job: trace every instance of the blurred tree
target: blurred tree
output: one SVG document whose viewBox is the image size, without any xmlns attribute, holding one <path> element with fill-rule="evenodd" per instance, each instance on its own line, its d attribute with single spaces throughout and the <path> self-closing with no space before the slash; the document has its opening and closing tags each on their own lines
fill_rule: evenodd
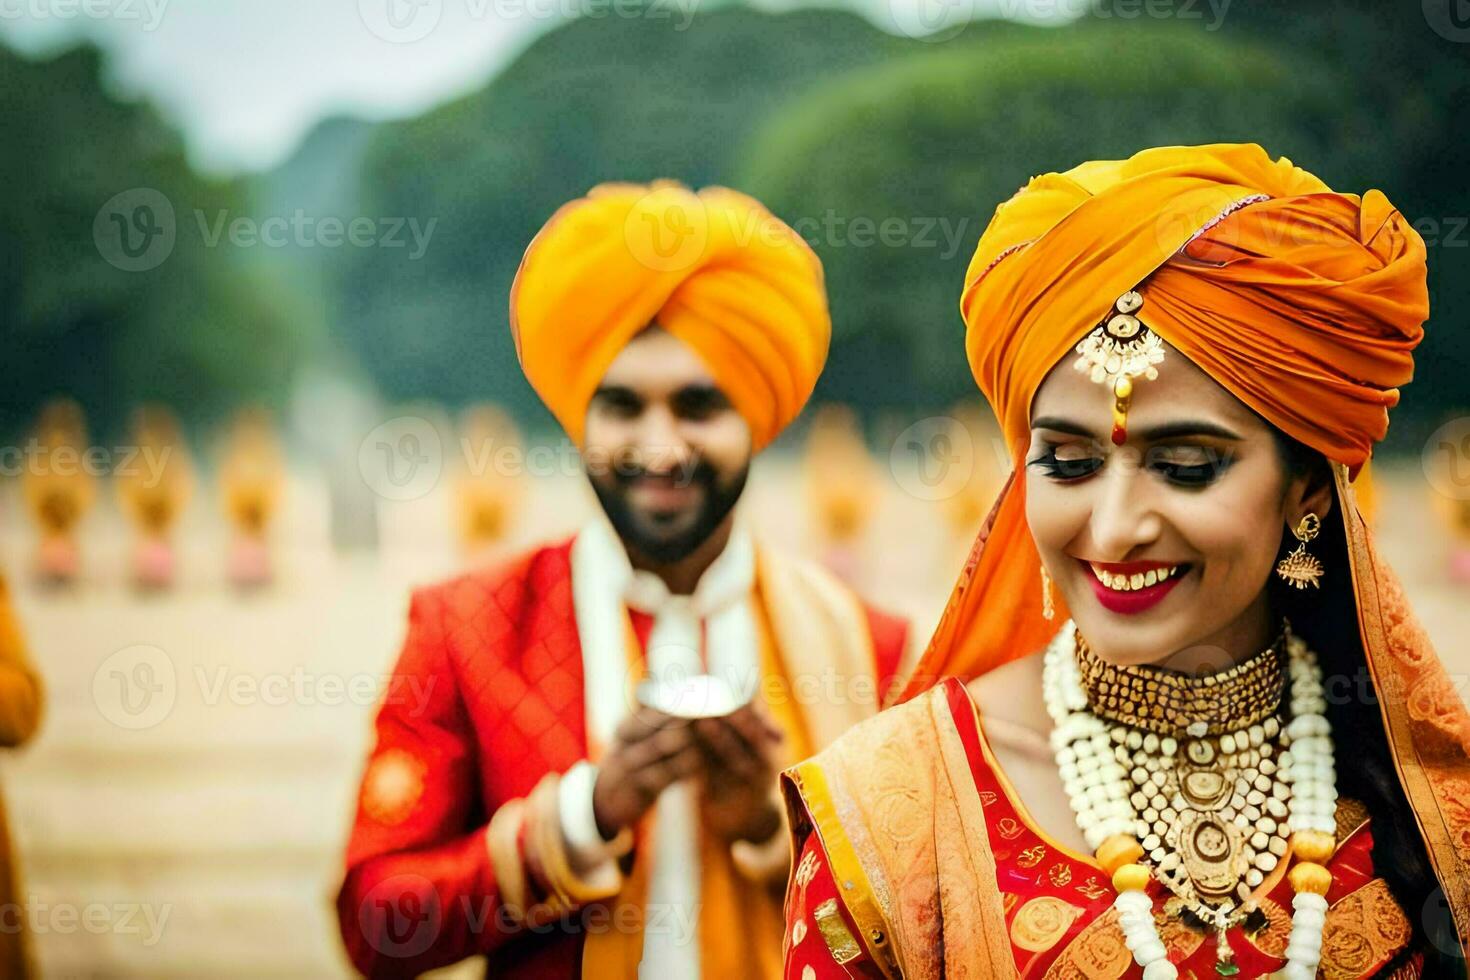
<svg viewBox="0 0 1470 980">
<path fill-rule="evenodd" d="M 195 419 L 214 417 L 244 399 L 275 401 L 285 392 L 295 359 L 312 330 L 281 303 L 224 237 L 210 241 L 221 211 L 231 220 L 243 216 L 239 187 L 206 182 L 190 172 L 177 136 L 147 106 L 120 102 L 104 90 L 100 55 L 85 46 L 37 63 L 0 48 L 0 130 L 6 134 L 0 168 L 0 331 L 11 372 L 0 398 L 0 431 L 15 433 L 52 394 L 70 394 L 96 420 L 103 438 L 119 430 L 127 409 L 141 400 L 162 401 Z M 118 236 L 123 232 L 141 254 L 134 270 Z M 154 232 L 172 227 L 172 247 Z"/>
<path fill-rule="evenodd" d="M 681 22 L 678 5 L 654 4 L 645 16 L 577 20 L 539 39 L 484 90 L 412 121 L 383 126 L 368 150 L 362 182 L 364 214 L 438 222 L 423 258 L 411 260 L 403 250 L 359 249 L 343 255 L 341 329 L 386 394 L 399 399 L 429 393 L 459 404 L 492 398 L 522 417 L 536 403 L 517 366 L 507 327 L 508 290 L 525 245 L 558 206 L 602 181 L 673 177 L 695 186 L 732 181 L 734 154 L 779 103 L 830 74 L 877 61 L 911 43 L 882 34 L 854 15 L 827 11 L 772 15 L 740 9 L 718 10 Z"/>
<path fill-rule="evenodd" d="M 1064 169 L 1088 159 L 1124 157 L 1151 145 L 1251 140 L 1331 175 L 1341 170 L 1397 175 L 1400 162 L 1392 144 L 1356 140 L 1340 126 L 1339 88 L 1333 71 L 1297 50 L 1289 52 L 1258 42 L 1206 35 L 1175 23 L 1152 21 L 1124 24 L 1083 21 L 1064 27 L 975 30 L 900 61 L 830 81 L 777 113 L 751 144 L 739 182 L 782 214 L 835 215 L 814 243 L 826 266 L 837 333 L 830 365 L 819 390 L 827 398 L 938 408 L 974 392 L 963 352 L 958 300 L 966 266 L 992 211 L 1036 173 Z M 858 220 L 877 225 L 896 219 L 904 231 L 889 238 L 855 235 Z"/>
</svg>

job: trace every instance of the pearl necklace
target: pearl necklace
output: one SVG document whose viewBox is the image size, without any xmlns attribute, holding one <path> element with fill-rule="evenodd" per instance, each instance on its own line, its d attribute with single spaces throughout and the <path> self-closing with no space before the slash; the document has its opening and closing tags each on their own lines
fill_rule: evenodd
<svg viewBox="0 0 1470 980">
<path fill-rule="evenodd" d="M 1127 945 L 1147 980 L 1171 980 L 1179 975 L 1159 936 L 1147 887 L 1155 874 L 1217 932 L 1217 972 L 1226 977 L 1239 973 L 1224 933 L 1254 907 L 1248 893 L 1288 850 L 1298 859 L 1288 875 L 1295 894 L 1284 976 L 1291 980 L 1312 980 L 1318 965 L 1331 875 L 1324 865 L 1335 849 L 1335 766 L 1319 665 L 1303 641 L 1286 630 L 1292 721 L 1282 728 L 1276 718 L 1207 740 L 1205 725 L 1194 725 L 1182 734 L 1190 761 L 1204 765 L 1219 757 L 1254 776 L 1252 781 L 1238 775 L 1235 790 L 1250 801 L 1237 804 L 1233 794 L 1223 796 L 1215 809 L 1230 812 L 1229 827 L 1207 812 L 1195 825 L 1204 828 L 1208 847 L 1236 841 L 1235 830 L 1255 829 L 1248 845 L 1254 865 L 1239 886 L 1244 912 L 1239 913 L 1228 897 L 1217 906 L 1201 901 L 1192 882 L 1184 882 L 1153 826 L 1166 811 L 1136 804 L 1155 802 L 1136 779 L 1140 771 L 1151 788 L 1160 789 L 1168 782 L 1161 765 L 1150 770 L 1148 759 L 1156 754 L 1171 761 L 1179 750 L 1179 738 L 1154 736 L 1105 723 L 1089 707 L 1077 661 L 1078 638 L 1073 622 L 1066 623 L 1044 656 L 1043 695 L 1054 724 L 1051 744 L 1083 836 L 1113 880 L 1118 896 L 1115 903 Z M 1275 753 L 1274 774 L 1261 762 L 1274 753 L 1261 751 L 1278 735 L 1282 749 Z M 1153 868 L 1139 863 L 1150 852 Z M 1130 773 L 1124 761 L 1140 761 Z M 1271 806 L 1262 786 L 1269 785 Z M 1176 828 L 1170 842 L 1180 840 Z M 1284 845 L 1279 834 L 1290 834 Z"/>
</svg>

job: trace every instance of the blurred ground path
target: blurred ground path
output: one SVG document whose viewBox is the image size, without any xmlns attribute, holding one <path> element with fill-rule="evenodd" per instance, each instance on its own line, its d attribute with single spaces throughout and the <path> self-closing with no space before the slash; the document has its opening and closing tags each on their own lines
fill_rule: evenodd
<svg viewBox="0 0 1470 980">
<path fill-rule="evenodd" d="M 20 573 L 29 546 L 23 529 L 9 519 L 0 540 L 33 656 L 48 682 L 50 710 L 35 744 L 0 761 L 44 977 L 327 977 L 347 975 L 331 903 L 376 699 L 401 641 L 409 586 L 445 575 L 461 562 L 453 551 L 442 488 L 432 497 L 384 509 L 380 552 L 334 556 L 311 532 L 321 513 L 299 516 L 279 585 L 259 594 L 238 595 L 220 581 L 220 536 L 205 514 L 188 529 L 182 588 L 170 595 L 137 597 L 120 579 L 127 547 L 122 529 L 103 514 L 90 539 L 93 576 L 73 593 L 38 592 Z M 917 616 L 926 637 L 970 542 L 945 528 L 937 504 L 911 497 L 891 483 L 858 555 L 862 589 L 882 605 Z M 1383 546 L 1453 672 L 1470 674 L 1468 595 L 1443 579 L 1445 536 L 1432 521 L 1417 471 L 1386 476 L 1382 504 Z M 813 550 L 794 464 L 775 458 L 753 476 L 746 516 L 762 537 L 799 550 Z M 559 536 L 579 523 L 590 503 L 578 480 L 537 483 L 516 542 Z"/>
</svg>

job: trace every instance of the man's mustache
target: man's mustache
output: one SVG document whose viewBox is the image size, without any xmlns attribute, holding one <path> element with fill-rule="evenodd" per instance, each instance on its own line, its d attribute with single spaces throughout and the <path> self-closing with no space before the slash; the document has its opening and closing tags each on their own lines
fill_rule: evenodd
<svg viewBox="0 0 1470 980">
<path fill-rule="evenodd" d="M 661 469 L 655 470 L 634 464 L 617 467 L 614 475 L 618 485 L 625 489 L 644 479 L 670 481 L 676 487 L 696 486 L 710 487 L 714 485 L 717 479 L 717 473 L 713 465 L 706 460 L 695 459 L 684 465 L 673 469 Z"/>
</svg>

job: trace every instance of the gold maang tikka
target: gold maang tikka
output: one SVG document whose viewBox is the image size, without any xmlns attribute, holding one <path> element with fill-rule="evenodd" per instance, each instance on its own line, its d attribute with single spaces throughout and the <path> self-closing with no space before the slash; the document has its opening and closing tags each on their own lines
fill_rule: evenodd
<svg viewBox="0 0 1470 980">
<path fill-rule="evenodd" d="M 1107 385 L 1113 394 L 1111 442 L 1119 447 L 1127 441 L 1127 418 L 1135 383 L 1138 379 L 1151 380 L 1157 378 L 1157 364 L 1163 360 L 1165 353 L 1161 339 L 1144 325 L 1137 315 L 1145 302 L 1138 291 L 1130 290 L 1116 299 L 1111 312 L 1075 348 L 1078 358 L 1074 364 L 1075 369 L 1086 374 L 1093 382 Z"/>
</svg>

